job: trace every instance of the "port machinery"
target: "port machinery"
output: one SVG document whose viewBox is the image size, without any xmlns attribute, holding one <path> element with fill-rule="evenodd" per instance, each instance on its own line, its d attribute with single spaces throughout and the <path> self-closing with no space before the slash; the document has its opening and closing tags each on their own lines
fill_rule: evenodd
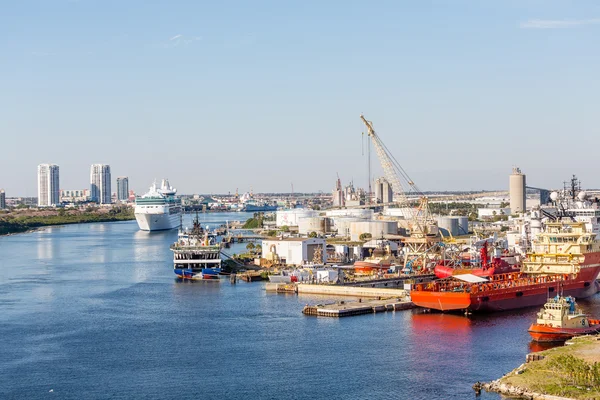
<svg viewBox="0 0 600 400">
<path fill-rule="evenodd" d="M 433 266 L 443 249 L 444 238 L 440 234 L 437 223 L 429 209 L 428 199 L 405 171 L 374 130 L 372 122 L 368 120 L 361 114 L 360 118 L 367 128 L 367 134 L 372 143 L 386 178 L 392 187 L 393 195 L 398 200 L 394 203 L 399 207 L 404 209 L 409 224 L 410 236 L 404 239 L 405 249 L 404 265 L 412 267 L 418 265 L 422 268 L 429 268 Z M 419 196 L 417 208 L 410 202 L 405 188 Z"/>
</svg>

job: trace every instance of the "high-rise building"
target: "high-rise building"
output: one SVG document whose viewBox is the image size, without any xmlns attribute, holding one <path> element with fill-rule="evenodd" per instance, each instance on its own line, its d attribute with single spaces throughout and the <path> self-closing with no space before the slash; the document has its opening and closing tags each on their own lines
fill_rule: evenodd
<svg viewBox="0 0 600 400">
<path fill-rule="evenodd" d="M 6 208 L 5 191 L 2 189 L 0 189 L 0 209 L 4 209 Z"/>
<path fill-rule="evenodd" d="M 105 164 L 92 164 L 91 168 L 90 181 L 91 185 L 90 194 L 91 201 L 101 204 L 109 204 L 112 202 L 111 195 L 111 177 L 110 166 Z"/>
<path fill-rule="evenodd" d="M 117 178 L 117 200 L 121 202 L 126 202 L 128 199 L 129 194 L 129 190 L 128 177 L 122 176 Z"/>
<path fill-rule="evenodd" d="M 59 172 L 59 166 L 54 164 L 40 164 L 38 167 L 38 207 L 55 206 L 60 204 L 60 195 Z"/>
</svg>

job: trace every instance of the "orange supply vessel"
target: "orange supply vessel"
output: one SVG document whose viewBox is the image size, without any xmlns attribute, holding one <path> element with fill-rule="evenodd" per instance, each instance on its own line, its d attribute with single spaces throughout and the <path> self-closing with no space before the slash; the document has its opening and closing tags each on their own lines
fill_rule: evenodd
<svg viewBox="0 0 600 400">
<path fill-rule="evenodd" d="M 528 331 L 532 338 L 538 342 L 561 342 L 576 336 L 597 333 L 600 329 L 600 321 L 588 318 L 577 305 L 574 298 L 570 297 L 565 297 L 557 296 L 548 300 L 542 309 L 537 314 L 537 322 L 531 325 Z"/>
<path fill-rule="evenodd" d="M 411 292 L 412 301 L 418 306 L 443 311 L 466 311 L 485 312 L 509 310 L 545 304 L 549 296 L 559 293 L 578 298 L 588 297 L 598 292 L 600 287 L 596 281 L 600 270 L 600 246 L 595 233 L 587 232 L 585 223 L 567 220 L 546 223 L 546 228 L 532 243 L 532 250 L 524 261 L 520 272 L 494 275 L 485 278 L 472 275 L 455 276 L 429 283 L 417 284 Z"/>
</svg>

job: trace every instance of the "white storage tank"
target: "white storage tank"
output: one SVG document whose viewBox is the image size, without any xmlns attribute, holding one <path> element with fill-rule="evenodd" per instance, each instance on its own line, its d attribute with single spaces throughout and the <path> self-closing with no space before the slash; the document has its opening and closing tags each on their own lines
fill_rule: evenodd
<svg viewBox="0 0 600 400">
<path fill-rule="evenodd" d="M 360 235 L 366 233 L 371 234 L 371 237 L 375 239 L 381 238 L 382 235 L 387 235 L 391 234 L 396 235 L 398 232 L 398 225 L 396 221 L 374 221 L 373 220 L 369 221 L 352 222 L 350 228 L 351 240 L 355 241 L 360 240 Z"/>
<path fill-rule="evenodd" d="M 276 227 L 289 226 L 298 226 L 298 219 L 303 218 L 316 217 L 318 216 L 318 212 L 314 210 L 298 208 L 299 209 L 280 210 L 276 211 Z"/>
<path fill-rule="evenodd" d="M 469 222 L 468 217 L 464 216 L 459 216 L 455 218 L 458 220 L 458 235 L 467 235 L 469 232 Z"/>
<path fill-rule="evenodd" d="M 369 209 L 341 209 L 339 210 L 330 210 L 326 211 L 326 216 L 331 217 L 353 217 L 363 219 L 367 219 L 369 220 L 373 218 L 374 214 L 373 210 Z"/>
<path fill-rule="evenodd" d="M 437 217 L 438 223 L 438 228 L 448 233 L 453 236 L 459 236 L 459 223 L 457 218 L 453 217 L 449 217 L 445 216 L 445 217 Z"/>
<path fill-rule="evenodd" d="M 298 223 L 298 230 L 299 234 L 303 235 L 307 235 L 312 232 L 315 232 L 319 234 L 330 232 L 331 228 L 330 219 L 326 217 L 310 217 L 306 218 L 299 218 Z"/>
<path fill-rule="evenodd" d="M 388 208 L 384 210 L 384 215 L 398 217 L 407 219 L 411 219 L 415 214 L 417 209 L 408 207 L 404 207 L 402 208 Z"/>
<path fill-rule="evenodd" d="M 332 219 L 333 225 L 337 230 L 338 237 L 339 236 L 349 237 L 351 230 L 351 224 L 354 222 L 359 222 L 364 221 L 363 219 L 354 217 L 334 217 Z"/>
</svg>

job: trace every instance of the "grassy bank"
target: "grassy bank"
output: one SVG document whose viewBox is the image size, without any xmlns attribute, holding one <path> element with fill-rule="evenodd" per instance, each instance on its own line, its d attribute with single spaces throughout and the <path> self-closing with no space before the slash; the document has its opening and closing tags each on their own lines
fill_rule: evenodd
<svg viewBox="0 0 600 400">
<path fill-rule="evenodd" d="M 23 210 L 1 214 L 0 217 L 0 235 L 25 232 L 37 228 L 46 226 L 85 223 L 122 221 L 135 219 L 134 211 L 131 207 L 114 207 L 109 209 L 97 208 L 89 208 L 85 210 L 64 210 L 66 209 L 37 211 Z"/>
<path fill-rule="evenodd" d="M 597 336 L 586 336 L 572 340 L 573 344 L 544 351 L 536 354 L 544 355 L 545 359 L 527 363 L 497 381 L 496 388 L 501 386 L 524 389 L 529 392 L 546 395 L 566 397 L 573 399 L 600 399 L 600 343 Z"/>
</svg>

